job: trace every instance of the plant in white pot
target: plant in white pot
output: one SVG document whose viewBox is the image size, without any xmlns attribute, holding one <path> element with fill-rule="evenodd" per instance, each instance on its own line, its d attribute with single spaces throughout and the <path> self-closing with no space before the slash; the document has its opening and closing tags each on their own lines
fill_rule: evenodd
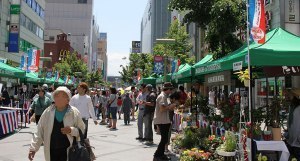
<svg viewBox="0 0 300 161">
<path fill-rule="evenodd" d="M 227 131 L 226 130 L 225 137 L 225 141 L 221 146 L 217 148 L 217 151 L 218 155 L 225 156 L 235 156 L 236 153 L 237 139 L 233 132 Z"/>
</svg>

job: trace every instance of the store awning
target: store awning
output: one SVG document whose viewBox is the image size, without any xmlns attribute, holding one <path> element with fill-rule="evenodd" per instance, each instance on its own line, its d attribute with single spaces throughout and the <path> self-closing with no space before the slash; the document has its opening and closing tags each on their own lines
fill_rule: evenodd
<svg viewBox="0 0 300 161">
<path fill-rule="evenodd" d="M 270 31 L 266 36 L 266 42 L 263 44 L 259 44 L 251 42 L 249 47 L 251 62 L 251 66 L 299 66 L 300 64 L 299 59 L 300 61 L 300 37 L 292 34 L 280 28 L 277 28 Z M 226 56 L 220 59 L 207 63 L 195 67 L 195 76 L 197 76 L 205 74 L 218 72 L 228 70 L 232 70 L 235 63 L 240 63 L 245 68 L 248 64 L 248 59 L 247 55 L 248 51 L 247 45 L 243 45 L 242 47 Z"/>
<path fill-rule="evenodd" d="M 29 83 L 43 83 L 44 80 L 38 77 L 38 73 L 30 72 L 26 72 L 26 82 Z"/>
<path fill-rule="evenodd" d="M 0 76 L 2 77 L 6 77 L 21 78 L 25 78 L 25 71 L 18 69 L 14 67 L 8 65 L 4 63 L 0 62 Z"/>
</svg>

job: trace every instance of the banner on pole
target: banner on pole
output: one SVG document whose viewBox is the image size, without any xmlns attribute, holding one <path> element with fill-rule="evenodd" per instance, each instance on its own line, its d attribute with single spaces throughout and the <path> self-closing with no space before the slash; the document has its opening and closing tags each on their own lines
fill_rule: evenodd
<svg viewBox="0 0 300 161">
<path fill-rule="evenodd" d="M 162 74 L 164 71 L 163 72 L 164 64 L 163 57 L 161 56 L 154 56 L 154 73 L 158 74 Z"/>
<path fill-rule="evenodd" d="M 250 31 L 250 38 L 257 43 L 261 44 L 265 43 L 266 31 L 266 26 L 265 9 L 264 0 L 249 0 L 249 15 Z"/>
</svg>

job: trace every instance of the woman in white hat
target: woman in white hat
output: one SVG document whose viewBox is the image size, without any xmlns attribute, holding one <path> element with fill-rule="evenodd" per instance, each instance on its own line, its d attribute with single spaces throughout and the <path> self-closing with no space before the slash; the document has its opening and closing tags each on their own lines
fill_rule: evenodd
<svg viewBox="0 0 300 161">
<path fill-rule="evenodd" d="M 53 96 L 55 104 L 48 107 L 43 113 L 40 119 L 38 126 L 37 131 L 33 137 L 30 147 L 29 155 L 28 156 L 29 160 L 33 160 L 35 154 L 39 149 L 43 142 L 44 145 L 44 156 L 46 161 L 67 161 L 67 152 L 69 148 L 73 142 L 73 136 L 79 137 L 79 132 L 77 128 L 81 129 L 81 131 L 84 131 L 85 127 L 80 114 L 76 108 L 69 105 L 69 102 L 71 98 L 71 94 L 70 90 L 66 87 L 59 87 L 53 92 Z"/>
</svg>

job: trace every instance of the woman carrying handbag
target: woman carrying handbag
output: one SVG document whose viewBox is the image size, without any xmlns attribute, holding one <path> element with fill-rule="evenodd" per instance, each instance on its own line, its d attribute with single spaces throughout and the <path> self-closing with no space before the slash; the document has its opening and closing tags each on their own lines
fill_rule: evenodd
<svg viewBox="0 0 300 161">
<path fill-rule="evenodd" d="M 67 87 L 58 87 L 53 93 L 53 97 L 55 102 L 56 103 L 47 108 L 41 116 L 38 126 L 37 131 L 34 135 L 31 143 L 28 156 L 29 160 L 33 160 L 35 154 L 39 149 L 43 142 L 44 145 L 44 156 L 46 161 L 68 161 L 68 151 L 72 145 L 74 137 L 79 139 L 79 132 L 78 127 L 82 132 L 86 128 L 79 112 L 76 108 L 69 105 L 69 102 L 71 98 L 71 93 Z"/>
</svg>

